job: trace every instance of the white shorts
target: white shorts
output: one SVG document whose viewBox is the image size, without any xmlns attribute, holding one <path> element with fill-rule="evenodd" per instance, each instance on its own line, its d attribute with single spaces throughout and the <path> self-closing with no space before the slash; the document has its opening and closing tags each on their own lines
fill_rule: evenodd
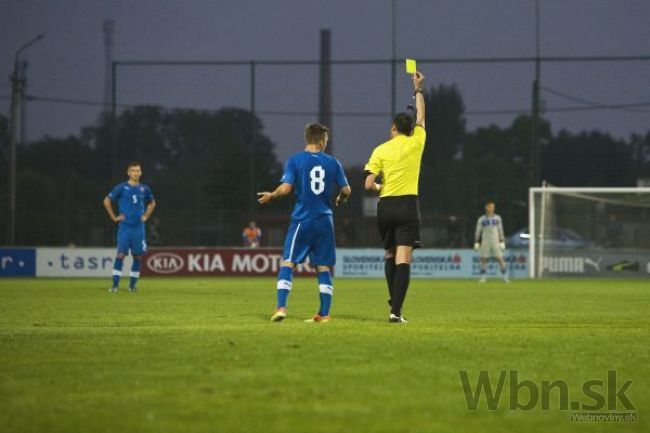
<svg viewBox="0 0 650 433">
<path fill-rule="evenodd" d="M 479 252 L 481 258 L 488 258 L 492 256 L 498 258 L 503 258 L 503 253 L 500 247 L 500 243 L 492 241 L 482 241 L 480 247 Z"/>
</svg>

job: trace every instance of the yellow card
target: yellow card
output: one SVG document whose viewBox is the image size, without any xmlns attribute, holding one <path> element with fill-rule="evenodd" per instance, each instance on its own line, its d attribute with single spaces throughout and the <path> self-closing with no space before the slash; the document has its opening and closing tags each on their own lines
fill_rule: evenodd
<svg viewBox="0 0 650 433">
<path fill-rule="evenodd" d="M 408 74 L 412 74 L 416 73 L 417 69 L 416 68 L 416 61 L 412 59 L 407 59 L 405 60 L 406 68 L 406 73 Z"/>
</svg>

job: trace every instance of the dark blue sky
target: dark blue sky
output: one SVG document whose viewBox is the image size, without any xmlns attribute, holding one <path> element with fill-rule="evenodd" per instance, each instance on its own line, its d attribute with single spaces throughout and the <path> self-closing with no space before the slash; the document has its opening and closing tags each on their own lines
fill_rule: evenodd
<svg viewBox="0 0 650 433">
<path fill-rule="evenodd" d="M 47 37 L 27 52 L 29 63 L 29 94 L 98 101 L 103 99 L 104 63 L 102 20 L 109 17 L 116 21 L 115 59 L 202 59 L 225 60 L 317 59 L 320 28 L 331 28 L 333 59 L 390 58 L 390 0 L 285 1 L 146 1 L 0 0 L 0 95 L 8 96 L 13 53 L 22 43 L 42 31 Z M 397 0 L 397 56 L 420 58 L 476 56 L 531 56 L 534 52 L 534 0 Z M 542 55 L 650 55 L 650 0 L 541 0 Z M 248 69 L 240 67 L 200 68 L 131 68 L 120 70 L 119 101 L 126 104 L 153 103 L 171 106 L 217 109 L 224 106 L 248 107 L 249 95 Z M 542 70 L 542 85 L 582 98 L 605 103 L 650 102 L 650 61 L 613 64 L 546 64 Z M 532 65 L 431 65 L 422 67 L 430 85 L 457 83 L 469 111 L 530 107 Z M 317 67 L 305 66 L 295 68 L 268 66 L 257 69 L 257 107 L 259 111 L 288 110 L 317 110 Z M 390 111 L 390 74 L 384 66 L 338 66 L 333 69 L 334 111 Z M 604 110 L 546 114 L 555 129 L 600 129 L 621 137 L 650 129 L 650 107 L 644 112 Z M 364 161 L 372 147 L 386 137 L 390 118 L 335 117 L 333 125 L 337 154 L 347 165 Z M 28 138 L 77 133 L 80 127 L 96 121 L 100 108 L 35 102 L 28 106 Z M 277 144 L 281 159 L 302 146 L 302 128 L 313 117 L 262 115 L 267 132 Z M 514 115 L 468 115 L 469 129 L 490 123 L 509 124 Z M 398 109 L 409 101 L 408 77 L 399 74 Z M 577 105 L 545 92 L 545 107 Z M 8 114 L 9 100 L 0 99 L 0 113 Z"/>
</svg>

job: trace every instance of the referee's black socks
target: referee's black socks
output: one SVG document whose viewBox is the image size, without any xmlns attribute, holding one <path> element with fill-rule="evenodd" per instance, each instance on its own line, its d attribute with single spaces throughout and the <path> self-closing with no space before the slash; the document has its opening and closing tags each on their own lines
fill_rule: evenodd
<svg viewBox="0 0 650 433">
<path fill-rule="evenodd" d="M 391 313 L 397 316 L 401 316 L 401 311 L 409 285 L 410 279 L 410 264 L 404 263 L 395 265 L 395 273 L 393 281 L 391 308 Z"/>
<path fill-rule="evenodd" d="M 396 267 L 395 259 L 396 258 L 392 257 L 385 260 L 385 276 L 387 284 L 389 296 L 389 305 L 393 298 L 393 284 L 395 275 Z"/>
</svg>

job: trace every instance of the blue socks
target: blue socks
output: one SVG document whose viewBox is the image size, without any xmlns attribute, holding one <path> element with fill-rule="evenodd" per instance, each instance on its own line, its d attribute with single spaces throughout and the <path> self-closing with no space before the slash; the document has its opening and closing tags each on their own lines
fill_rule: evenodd
<svg viewBox="0 0 650 433">
<path fill-rule="evenodd" d="M 123 260 L 123 258 L 116 258 L 114 262 L 112 281 L 113 281 L 113 288 L 117 288 L 119 286 L 120 278 L 122 274 Z"/>
<path fill-rule="evenodd" d="M 277 285 L 277 308 L 286 308 L 287 303 L 287 299 L 291 290 L 292 285 L 293 273 L 292 267 L 282 266 L 279 271 Z"/>
<path fill-rule="evenodd" d="M 141 260 L 140 259 L 136 259 L 134 258 L 131 269 L 130 276 L 130 286 L 129 284 L 130 289 L 135 289 L 138 279 L 140 275 Z"/>
<path fill-rule="evenodd" d="M 323 317 L 329 315 L 330 308 L 332 303 L 333 287 L 332 279 L 329 271 L 318 272 L 317 277 L 319 287 L 320 307 L 318 314 Z M 284 266 L 281 267 L 278 275 L 277 288 L 277 308 L 286 308 L 287 304 L 287 300 L 292 287 L 293 273 L 293 269 L 289 267 Z"/>
<path fill-rule="evenodd" d="M 112 278 L 113 288 L 118 288 L 120 280 L 122 275 L 123 264 L 124 258 L 115 258 L 114 263 L 113 270 L 113 274 Z M 133 258 L 133 261 L 130 274 L 130 280 L 129 289 L 135 289 L 139 276 L 140 276 L 141 260 Z"/>
<path fill-rule="evenodd" d="M 333 290 L 333 285 L 331 276 L 329 270 L 324 272 L 318 272 L 317 279 L 318 279 L 320 299 L 320 309 L 318 314 L 323 317 L 329 315 L 332 300 Z"/>
</svg>

